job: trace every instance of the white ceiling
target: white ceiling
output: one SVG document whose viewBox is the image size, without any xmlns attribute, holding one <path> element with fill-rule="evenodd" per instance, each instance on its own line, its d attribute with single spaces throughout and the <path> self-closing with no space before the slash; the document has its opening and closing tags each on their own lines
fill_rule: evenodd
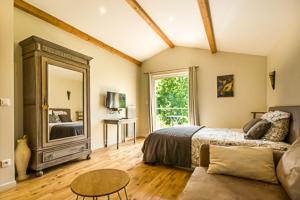
<svg viewBox="0 0 300 200">
<path fill-rule="evenodd" d="M 300 0 L 211 0 L 210 3 L 212 19 L 213 20 L 216 42 L 218 50 L 249 54 L 266 56 L 274 46 L 279 39 L 289 27 L 291 21 L 295 22 L 295 17 L 299 17 L 300 9 Z M 300 23 L 299 18 L 296 23 Z"/>
<path fill-rule="evenodd" d="M 117 49 L 141 61 L 142 61 L 169 47 L 163 41 L 124 0 L 53 0 L 49 1 L 39 0 L 25 0 L 29 3 L 68 23 Z M 295 18 L 300 11 L 300 0 L 210 0 L 210 6 L 217 47 L 218 51 L 223 51 L 266 56 L 279 39 L 283 32 L 288 30 L 289 23 Z M 205 49 L 209 48 L 199 10 L 197 0 L 137 0 L 138 2 L 176 46 L 181 46 L 196 47 Z"/>
</svg>

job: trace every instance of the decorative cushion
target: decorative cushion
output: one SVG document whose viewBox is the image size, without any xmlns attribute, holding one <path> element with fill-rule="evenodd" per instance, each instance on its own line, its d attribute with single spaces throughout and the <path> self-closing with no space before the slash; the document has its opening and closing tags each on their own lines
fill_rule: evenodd
<svg viewBox="0 0 300 200">
<path fill-rule="evenodd" d="M 72 121 L 68 115 L 59 115 L 59 118 L 61 122 L 72 122 Z"/>
<path fill-rule="evenodd" d="M 262 120 L 258 121 L 255 125 L 253 125 L 250 129 L 244 136 L 245 139 L 259 139 L 263 137 L 267 132 L 270 128 L 271 127 L 271 123 L 266 120 Z"/>
<path fill-rule="evenodd" d="M 256 123 L 262 120 L 261 118 L 254 118 L 256 119 L 252 119 L 243 126 L 243 132 L 246 133 L 250 130 L 250 128 L 254 126 Z"/>
<path fill-rule="evenodd" d="M 261 118 L 271 122 L 271 127 L 267 132 L 262 139 L 278 142 L 284 140 L 289 131 L 289 125 L 290 117 L 290 113 L 288 113 L 280 111 L 270 111 L 262 116 Z"/>
<path fill-rule="evenodd" d="M 58 116 L 53 114 L 49 114 L 49 123 L 56 123 L 60 122 L 60 120 Z"/>
<path fill-rule="evenodd" d="M 229 175 L 246 178 L 277 184 L 278 182 L 276 176 L 274 163 L 273 158 L 273 151 L 271 148 L 259 147 L 252 147 L 238 146 L 226 147 L 220 146 L 210 145 L 210 162 L 209 167 L 207 172 L 210 174 L 222 174 Z"/>
<path fill-rule="evenodd" d="M 300 139 L 299 137 L 285 153 L 282 157 L 277 166 L 277 175 L 280 182 L 292 200 L 299 200 L 300 198 Z"/>
</svg>

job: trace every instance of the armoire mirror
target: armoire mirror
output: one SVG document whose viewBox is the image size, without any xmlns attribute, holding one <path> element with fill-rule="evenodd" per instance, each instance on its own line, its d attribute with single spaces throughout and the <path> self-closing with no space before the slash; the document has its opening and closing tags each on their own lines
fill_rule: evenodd
<svg viewBox="0 0 300 200">
<path fill-rule="evenodd" d="M 77 66 L 72 63 L 69 63 L 47 57 L 41 57 L 42 65 L 42 83 L 47 86 L 42 88 L 43 114 L 42 122 L 43 126 L 43 146 L 48 147 L 68 142 L 77 141 L 81 139 L 87 138 L 87 133 L 88 131 L 86 110 L 87 108 L 87 91 L 86 70 Z"/>
<path fill-rule="evenodd" d="M 48 114 L 48 141 L 66 139 L 72 137 L 80 136 L 84 136 L 84 119 L 83 115 L 84 111 L 83 97 L 84 93 L 83 88 L 84 84 L 84 76 L 82 72 L 77 71 L 58 66 L 52 64 L 48 64 L 48 107 L 49 105 Z"/>
</svg>

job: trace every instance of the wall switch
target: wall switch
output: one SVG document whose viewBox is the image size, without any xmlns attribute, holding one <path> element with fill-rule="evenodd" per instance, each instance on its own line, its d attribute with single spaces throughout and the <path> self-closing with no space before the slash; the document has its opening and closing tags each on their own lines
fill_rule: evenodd
<svg viewBox="0 0 300 200">
<path fill-rule="evenodd" d="M 5 168 L 11 165 L 11 159 L 4 159 L 6 160 L 1 160 L 0 163 L 0 168 Z"/>
<path fill-rule="evenodd" d="M 11 102 L 9 98 L 0 98 L 0 106 L 2 107 L 6 107 L 11 105 Z"/>
</svg>

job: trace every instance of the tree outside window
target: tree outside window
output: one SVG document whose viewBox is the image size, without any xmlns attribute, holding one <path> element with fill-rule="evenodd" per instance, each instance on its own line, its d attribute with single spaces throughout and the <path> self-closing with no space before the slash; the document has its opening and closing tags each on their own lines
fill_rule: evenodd
<svg viewBox="0 0 300 200">
<path fill-rule="evenodd" d="M 176 125 L 183 125 L 188 124 L 188 76 L 177 76 L 179 77 L 174 77 L 159 79 L 155 81 L 156 106 L 156 120 L 157 126 L 161 128 Z"/>
</svg>

